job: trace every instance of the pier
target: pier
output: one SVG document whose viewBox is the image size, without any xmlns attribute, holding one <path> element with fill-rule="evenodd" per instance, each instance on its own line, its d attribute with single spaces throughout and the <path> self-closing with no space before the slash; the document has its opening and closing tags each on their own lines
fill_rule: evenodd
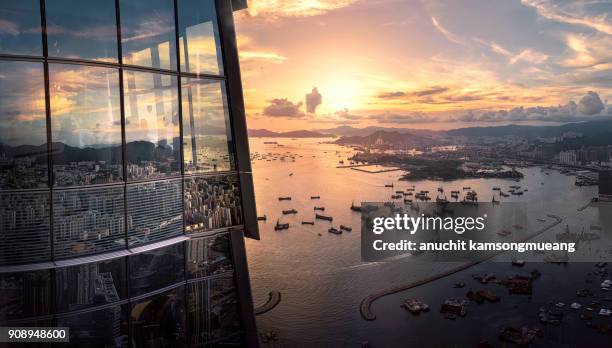
<svg viewBox="0 0 612 348">
<path fill-rule="evenodd" d="M 278 290 L 273 290 L 269 292 L 269 294 L 268 301 L 264 304 L 261 306 L 254 309 L 255 315 L 260 315 L 265 313 L 273 309 L 280 303 L 281 299 L 281 294 Z"/>
<path fill-rule="evenodd" d="M 377 291 L 363 298 L 360 304 L 360 312 L 363 319 L 370 321 L 377 319 L 375 315 L 371 310 L 371 306 L 373 302 L 385 296 L 408 290 L 420 286 L 465 270 L 492 258 L 506 251 L 498 251 L 491 254 L 485 255 L 480 259 L 466 263 L 434 275 L 427 277 L 423 279 L 405 284 L 398 285 L 393 287 Z M 561 223 L 563 219 L 557 215 L 548 214 L 547 216 L 555 220 L 554 222 L 542 228 L 520 240 L 515 241 L 517 242 L 524 242 L 536 237 Z"/>
</svg>

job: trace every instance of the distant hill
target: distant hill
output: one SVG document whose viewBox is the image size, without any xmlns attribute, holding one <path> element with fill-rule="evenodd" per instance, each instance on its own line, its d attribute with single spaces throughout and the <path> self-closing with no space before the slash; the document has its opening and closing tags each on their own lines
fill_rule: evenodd
<svg viewBox="0 0 612 348">
<path fill-rule="evenodd" d="M 345 145 L 360 145 L 364 146 L 370 144 L 374 144 L 378 142 L 385 144 L 397 146 L 405 146 L 414 147 L 435 145 L 440 143 L 439 141 L 427 135 L 417 134 L 413 132 L 404 132 L 380 130 L 364 136 L 345 136 L 335 141 L 336 144 Z"/>
<path fill-rule="evenodd" d="M 339 136 L 367 136 L 373 133 L 378 131 L 382 131 L 404 133 L 427 133 L 431 131 L 428 131 L 415 129 L 403 128 L 386 127 L 372 126 L 361 128 L 352 127 L 347 125 L 344 125 L 333 128 L 316 130 L 318 132 L 329 134 L 333 134 Z"/>
<path fill-rule="evenodd" d="M 532 137 L 546 137 L 559 136 L 567 132 L 573 132 L 580 133 L 586 137 L 599 137 L 608 135 L 612 136 L 612 119 L 600 120 L 563 124 L 565 125 L 545 126 L 515 125 L 511 125 L 484 127 L 471 127 L 458 129 L 447 131 L 447 135 L 456 136 L 480 137 L 484 136 L 497 137 L 512 135 Z"/>
<path fill-rule="evenodd" d="M 330 134 L 326 134 L 314 131 L 300 130 L 285 132 L 275 132 L 265 129 L 254 129 L 252 130 L 248 130 L 249 137 L 275 137 L 298 138 L 317 138 L 336 137 Z"/>
</svg>

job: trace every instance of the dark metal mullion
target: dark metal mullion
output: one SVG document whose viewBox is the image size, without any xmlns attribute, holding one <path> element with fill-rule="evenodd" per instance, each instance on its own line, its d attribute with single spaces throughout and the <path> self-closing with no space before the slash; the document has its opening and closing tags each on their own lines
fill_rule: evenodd
<svg viewBox="0 0 612 348">
<path fill-rule="evenodd" d="M 45 0 L 40 0 L 41 32 L 43 55 L 43 66 L 44 82 L 45 104 L 46 132 L 47 136 L 47 176 L 49 191 L 48 190 L 49 208 L 49 234 L 51 263 L 55 260 L 53 224 L 53 163 L 51 158 L 52 152 L 51 112 L 50 101 L 49 67 L 47 61 L 45 60 L 48 55 L 47 34 L 46 15 Z M 55 321 L 55 314 L 57 311 L 56 294 L 57 290 L 56 283 L 56 269 L 55 267 L 50 270 L 50 309 L 52 317 L 51 321 Z"/>
</svg>

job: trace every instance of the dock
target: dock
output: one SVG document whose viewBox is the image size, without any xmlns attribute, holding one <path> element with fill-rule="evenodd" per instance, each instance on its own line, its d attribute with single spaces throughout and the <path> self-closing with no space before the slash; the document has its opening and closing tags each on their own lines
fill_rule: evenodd
<svg viewBox="0 0 612 348">
<path fill-rule="evenodd" d="M 363 319 L 370 321 L 376 320 L 376 316 L 371 310 L 371 306 L 373 302 L 385 296 L 408 290 L 443 278 L 470 268 L 505 252 L 503 251 L 498 251 L 493 253 L 486 255 L 479 259 L 474 261 L 468 262 L 440 273 L 433 275 L 417 281 L 399 285 L 389 288 L 380 290 L 369 295 L 362 299 L 360 306 L 360 312 Z M 545 232 L 561 223 L 563 219 L 557 215 L 548 214 L 547 216 L 555 220 L 554 222 L 542 228 L 520 240 L 515 241 L 517 242 L 524 242 L 533 238 Z"/>
</svg>

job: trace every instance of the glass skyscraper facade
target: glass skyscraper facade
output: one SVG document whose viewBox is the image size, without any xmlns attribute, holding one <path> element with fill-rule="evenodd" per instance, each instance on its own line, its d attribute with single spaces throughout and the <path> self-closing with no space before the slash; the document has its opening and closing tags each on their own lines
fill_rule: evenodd
<svg viewBox="0 0 612 348">
<path fill-rule="evenodd" d="M 232 13 L 245 5 L 237 0 L 22 0 L 0 2 L 0 326 L 58 326 L 70 328 L 70 346 L 135 347 L 257 346 L 257 339 L 243 237 L 258 237 L 243 101 Z"/>
</svg>

